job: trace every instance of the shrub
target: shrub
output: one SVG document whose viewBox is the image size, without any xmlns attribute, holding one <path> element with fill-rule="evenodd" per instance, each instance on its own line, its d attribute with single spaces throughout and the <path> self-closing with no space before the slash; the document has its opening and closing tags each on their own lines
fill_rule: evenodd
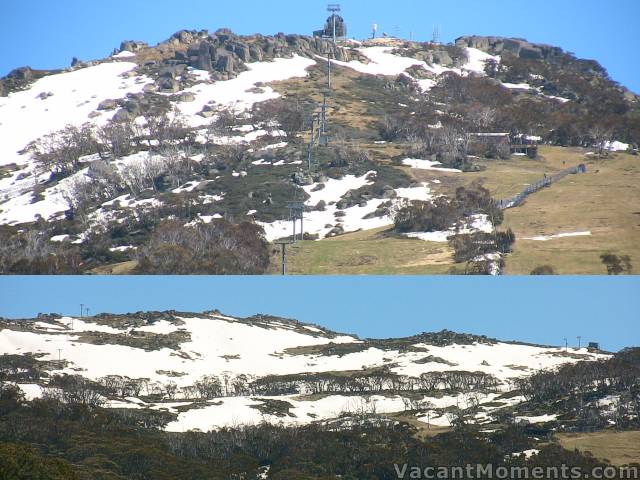
<svg viewBox="0 0 640 480">
<path fill-rule="evenodd" d="M 499 225 L 503 219 L 503 212 L 495 204 L 488 190 L 478 183 L 472 183 L 471 185 L 457 188 L 454 199 L 450 200 L 440 197 L 430 202 L 414 201 L 398 204 L 393 215 L 395 231 L 402 233 L 416 231 L 435 231 L 448 230 L 457 223 L 472 215 L 481 214 L 487 215 L 493 225 Z"/>
<path fill-rule="evenodd" d="M 234 224 L 222 219 L 217 219 L 207 224 L 201 223 L 188 227 L 177 221 L 168 221 L 161 223 L 151 236 L 148 244 L 139 250 L 137 273 L 166 274 L 260 274 L 265 272 L 269 265 L 269 251 L 262 227 L 249 222 Z"/>
<path fill-rule="evenodd" d="M 536 267 L 531 271 L 531 275 L 555 275 L 556 273 L 555 268 L 549 265 L 542 265 Z"/>
<path fill-rule="evenodd" d="M 99 145 L 93 130 L 87 123 L 79 127 L 69 125 L 61 130 L 48 134 L 33 142 L 27 147 L 32 153 L 38 165 L 45 171 L 51 171 L 57 178 L 68 176 L 79 168 L 79 161 L 81 157 L 94 154 L 99 152 Z"/>
<path fill-rule="evenodd" d="M 628 255 L 618 256 L 614 254 L 610 253 L 604 253 L 600 256 L 602 263 L 606 266 L 608 275 L 617 275 L 622 273 L 631 274 L 632 270 L 631 260 Z"/>
</svg>

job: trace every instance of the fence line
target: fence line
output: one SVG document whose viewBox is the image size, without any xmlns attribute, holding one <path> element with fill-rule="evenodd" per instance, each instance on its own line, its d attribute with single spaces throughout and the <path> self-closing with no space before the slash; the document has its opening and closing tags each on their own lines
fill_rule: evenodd
<svg viewBox="0 0 640 480">
<path fill-rule="evenodd" d="M 498 207 L 503 210 L 509 208 L 520 206 L 529 194 L 534 193 L 543 188 L 549 186 L 553 183 L 565 177 L 570 174 L 582 173 L 586 173 L 586 167 L 583 163 L 578 165 L 561 171 L 551 176 L 546 176 L 542 179 L 534 183 L 529 185 L 526 189 L 514 196 L 506 199 L 496 200 L 495 203 Z"/>
</svg>

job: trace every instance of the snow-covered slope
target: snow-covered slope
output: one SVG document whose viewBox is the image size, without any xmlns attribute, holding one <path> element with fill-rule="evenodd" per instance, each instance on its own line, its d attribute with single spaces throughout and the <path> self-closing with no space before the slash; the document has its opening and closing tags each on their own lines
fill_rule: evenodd
<svg viewBox="0 0 640 480">
<path fill-rule="evenodd" d="M 0 224 L 19 227 L 10 231 L 14 239 L 22 233 L 36 233 L 47 247 L 57 251 L 75 250 L 120 224 L 127 233 L 105 246 L 112 252 L 127 252 L 105 262 L 109 264 L 131 260 L 149 238 L 129 234 L 138 230 L 133 224 L 147 214 L 161 219 L 184 218 L 185 225 L 225 218 L 235 221 L 254 220 L 264 228 L 268 241 L 291 236 L 287 203 L 294 188 L 305 195 L 305 232 L 321 238 L 362 229 L 372 229 L 391 224 L 396 200 L 432 200 L 438 176 L 461 173 L 432 159 L 406 158 L 400 163 L 416 170 L 430 170 L 429 183 L 397 174 L 396 149 L 361 147 L 358 142 L 370 140 L 370 130 L 345 140 L 346 156 L 335 162 L 333 148 L 312 150 L 315 168 L 307 171 L 307 131 L 288 134 L 274 110 L 259 111 L 266 101 L 282 98 L 296 102 L 307 117 L 311 98 L 318 100 L 326 64 L 317 47 L 313 50 L 275 49 L 266 56 L 244 55 L 240 66 L 236 51 L 235 68 L 221 70 L 217 63 L 210 72 L 192 58 L 203 36 L 192 37 L 179 53 L 166 49 L 167 43 L 135 52 L 124 49 L 108 58 L 74 66 L 65 72 L 46 75 L 0 99 Z M 368 75 L 395 77 L 402 74 L 415 79 L 421 89 L 409 89 L 409 97 L 384 109 L 413 109 L 425 95 L 436 95 L 439 90 L 431 90 L 443 75 L 451 72 L 466 77 L 484 76 L 487 62 L 498 64 L 505 60 L 472 47 L 437 46 L 393 39 L 379 39 L 375 42 L 345 42 L 332 62 L 336 79 L 342 74 L 369 82 Z M 116 116 L 135 125 L 128 152 L 109 156 L 108 140 L 97 139 L 90 154 L 84 154 L 68 168 L 58 169 L 35 161 L 33 152 L 24 149 L 31 143 L 71 125 L 103 126 Z M 141 106 L 158 108 L 185 128 L 182 145 L 173 152 L 175 138 L 161 144 L 160 135 L 153 137 Z M 337 89 L 329 101 L 329 115 L 350 110 L 361 111 L 343 100 L 366 103 L 360 90 L 350 98 Z M 444 241 L 450 232 L 418 232 L 417 239 Z M 207 128 L 227 111 L 233 112 L 232 126 Z M 617 142 L 607 142 L 607 149 L 622 150 L 630 146 Z M 433 115 L 449 116 L 444 100 Z M 504 84 L 505 88 L 521 91 L 529 84 Z M 375 185 L 351 201 L 349 193 Z M 532 87 L 521 95 L 542 95 L 538 87 Z M 437 118 L 428 126 L 435 130 L 443 127 Z M 187 214 L 177 210 L 180 205 L 188 205 Z M 367 162 L 360 165 L 359 148 Z M 42 218 L 44 222 L 23 227 Z M 367 118 L 368 130 L 375 124 Z M 483 232 L 494 227 L 484 224 Z M 331 139 L 330 148 L 339 145 Z"/>
<path fill-rule="evenodd" d="M 280 421 L 290 424 L 333 419 L 346 412 L 376 411 L 380 413 L 406 411 L 407 397 L 416 401 L 417 386 L 405 387 L 404 391 L 385 387 L 375 391 L 335 390 L 313 395 L 304 379 L 364 377 L 377 373 L 413 384 L 424 374 L 466 372 L 496 380 L 491 390 L 473 389 L 481 402 L 488 404 L 509 388 L 512 379 L 569 362 L 607 357 L 581 349 L 568 352 L 564 349 L 494 341 L 485 338 L 446 333 L 422 335 L 404 339 L 364 340 L 289 320 L 260 316 L 243 319 L 226 316 L 217 312 L 197 314 L 166 312 L 152 315 L 106 316 L 88 318 L 44 317 L 32 320 L 2 321 L 0 333 L 0 355 L 13 354 L 33 356 L 45 364 L 49 374 L 76 374 L 98 382 L 111 375 L 143 380 L 145 387 L 138 395 L 121 398 L 109 397 L 108 405 L 115 408 L 141 408 L 164 409 L 177 415 L 167 429 L 179 431 L 195 428 L 204 430 L 233 424 Z M 449 424 L 443 409 L 468 400 L 468 392 L 440 389 L 436 392 L 419 394 L 421 404 L 429 405 L 432 424 Z M 193 399 L 194 385 L 208 377 L 218 377 L 227 387 L 211 400 Z M 277 394 L 248 389 L 247 385 L 258 385 L 268 378 L 276 384 L 295 382 L 295 391 L 284 389 Z M 30 399 L 46 392 L 46 379 L 38 385 L 26 382 L 21 387 Z M 274 403 L 286 406 L 287 415 L 263 409 Z M 522 397 L 502 399 L 503 404 L 518 403 Z M 232 387 L 239 378 L 245 387 Z"/>
<path fill-rule="evenodd" d="M 369 64 L 358 61 L 342 62 L 334 61 L 335 64 L 353 69 L 359 72 L 367 74 L 393 76 L 401 74 L 410 75 L 405 71 L 413 66 L 418 66 L 429 72 L 435 77 L 447 72 L 453 72 L 459 75 L 467 75 L 471 74 L 484 75 L 485 64 L 489 60 L 500 61 L 500 57 L 490 55 L 475 48 L 465 48 L 467 62 L 460 67 L 447 67 L 436 63 L 432 64 L 396 53 L 394 47 L 384 46 L 358 47 L 358 51 L 368 58 Z M 423 91 L 428 91 L 436 82 L 432 79 L 417 80 Z"/>
<path fill-rule="evenodd" d="M 98 106 L 103 100 L 124 98 L 128 93 L 139 93 L 151 80 L 141 75 L 126 75 L 138 65 L 131 62 L 106 62 L 73 71 L 50 75 L 37 80 L 25 90 L 12 93 L 7 97 L 0 97 L 0 166 L 12 163 L 24 164 L 29 162 L 31 156 L 18 154 L 30 142 L 40 137 L 69 125 L 80 125 L 88 121 L 98 124 L 106 122 L 114 114 L 106 111 L 97 111 Z M 88 116 L 93 112 L 98 112 L 98 116 L 92 119 Z"/>
</svg>

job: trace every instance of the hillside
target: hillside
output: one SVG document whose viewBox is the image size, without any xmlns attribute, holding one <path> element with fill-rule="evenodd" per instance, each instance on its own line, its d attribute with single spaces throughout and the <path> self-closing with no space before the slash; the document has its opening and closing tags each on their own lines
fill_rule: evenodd
<svg viewBox="0 0 640 480">
<path fill-rule="evenodd" d="M 347 471 L 359 478 L 371 471 L 390 472 L 395 459 L 426 465 L 459 465 L 469 460 L 462 445 L 487 445 L 476 453 L 475 461 L 500 464 L 510 457 L 516 463 L 552 465 L 560 459 L 585 468 L 602 461 L 561 449 L 560 445 L 588 445 L 589 437 L 564 434 L 556 440 L 553 432 L 586 432 L 598 430 L 601 439 L 614 429 L 638 429 L 637 348 L 614 355 L 604 352 L 499 341 L 485 337 L 451 332 L 423 333 L 407 338 L 363 339 L 292 320 L 264 315 L 236 319 L 216 311 L 197 313 L 165 311 L 74 318 L 50 314 L 31 319 L 0 319 L 0 458 L 17 442 L 32 444 L 31 450 L 22 450 L 18 458 L 29 456 L 32 465 L 67 467 L 81 478 L 128 478 L 136 472 L 153 472 L 154 478 L 186 478 L 188 471 L 210 476 L 214 472 L 252 473 L 247 478 L 313 478 L 313 468 L 322 468 L 327 474 Z M 340 458 L 323 452 L 335 451 L 337 441 L 348 451 L 371 457 L 366 464 L 347 467 Z M 428 459 L 414 452 L 402 455 L 395 448 L 421 449 L 420 444 L 437 455 Z M 615 461 L 620 465 L 639 461 L 628 448 Z M 375 454 L 377 438 L 383 439 L 384 449 Z M 439 458 L 440 450 L 460 453 Z M 46 446 L 37 439 L 47 434 Z M 317 449 L 311 458 L 308 449 Z"/>
<path fill-rule="evenodd" d="M 449 426 L 448 409 L 468 400 L 468 391 L 478 391 L 478 418 L 488 419 L 498 406 L 516 405 L 522 400 L 517 397 L 497 401 L 516 379 L 569 362 L 605 359 L 608 355 L 583 349 L 566 353 L 564 349 L 502 342 L 475 336 L 445 332 L 398 339 L 364 340 L 293 321 L 265 316 L 237 319 L 216 312 L 203 314 L 163 312 L 84 318 L 46 316 L 31 320 L 2 321 L 1 352 L 7 361 L 18 355 L 40 383 L 18 383 L 30 398 L 41 396 L 54 377 L 61 375 L 78 375 L 103 386 L 109 397 L 107 405 L 113 408 L 143 408 L 168 411 L 176 416 L 166 429 L 178 431 L 196 428 L 207 430 L 238 423 L 253 424 L 263 420 L 299 424 L 331 419 L 366 408 L 382 413 L 408 411 L 405 401 L 415 405 L 431 404 L 431 425 Z"/>
<path fill-rule="evenodd" d="M 19 68 L 0 81 L 0 219 L 0 271 L 7 273 L 264 273 L 278 271 L 278 250 L 271 242 L 292 237 L 289 202 L 304 202 L 304 238 L 316 244 L 292 260 L 293 274 L 318 272 L 313 250 L 329 251 L 322 273 L 349 273 L 349 263 L 370 264 L 376 273 L 526 273 L 546 263 L 561 273 L 607 273 L 598 256 L 607 252 L 634 260 L 640 235 L 633 220 L 638 201 L 636 149 L 640 136 L 639 98 L 614 82 L 597 62 L 578 59 L 559 48 L 494 37 L 461 37 L 453 46 L 391 39 L 337 42 L 299 35 L 239 36 L 229 31 L 182 31 L 155 46 L 127 40 L 108 58 L 87 62 L 75 60 L 71 67 L 53 72 Z M 544 196 L 547 188 L 503 215 L 494 206 L 536 182 L 580 164 L 586 165 L 586 175 L 574 176 L 580 187 L 566 199 L 567 210 L 547 220 L 546 209 L 531 212 L 528 204 Z M 547 257 L 519 247 L 519 238 L 573 234 L 581 230 L 597 238 L 586 268 L 577 271 L 565 257 L 580 249 L 584 238 L 573 238 Z M 375 246 L 381 253 L 358 252 L 359 246 L 323 240 L 356 231 L 376 232 L 384 227 L 385 234 Z M 595 189 L 625 191 L 598 201 L 604 212 L 573 227 L 574 211 L 590 211 L 585 200 L 599 194 Z M 397 248 L 407 256 L 390 265 L 375 260 Z M 327 92 L 326 124 L 321 124 L 323 92 Z M 517 227 L 513 236 L 506 228 L 524 223 L 536 225 L 535 230 Z M 331 58 L 331 91 L 327 91 L 327 53 Z M 566 179 L 549 186 L 550 193 L 570 182 Z M 418 242 L 426 254 L 410 257 Z M 413 219 L 399 228 L 398 215 Z M 518 252 L 511 267 L 509 253 Z M 333 258 L 346 252 L 352 259 Z M 619 205 L 618 196 L 631 200 Z"/>
</svg>

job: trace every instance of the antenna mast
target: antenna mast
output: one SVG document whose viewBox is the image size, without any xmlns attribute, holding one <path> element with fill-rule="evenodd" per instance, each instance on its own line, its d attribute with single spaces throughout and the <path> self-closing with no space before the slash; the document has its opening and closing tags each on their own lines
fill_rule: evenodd
<svg viewBox="0 0 640 480">
<path fill-rule="evenodd" d="M 432 43 L 435 44 L 439 44 L 440 42 L 440 33 L 438 25 L 434 25 L 433 28 L 432 39 Z"/>
<path fill-rule="evenodd" d="M 333 42 L 335 45 L 336 41 L 336 14 L 341 11 L 341 7 L 340 4 L 328 4 L 327 9 L 327 11 L 331 13 L 332 25 L 332 32 Z"/>
</svg>

